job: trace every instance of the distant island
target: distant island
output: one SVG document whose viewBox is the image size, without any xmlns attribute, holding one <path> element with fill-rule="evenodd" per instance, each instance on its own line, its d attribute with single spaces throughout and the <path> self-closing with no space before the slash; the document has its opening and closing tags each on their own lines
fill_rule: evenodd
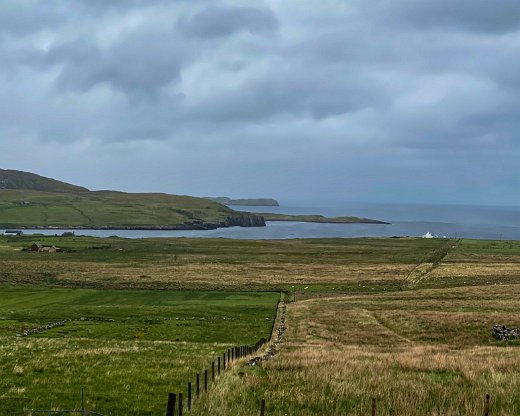
<svg viewBox="0 0 520 416">
<path fill-rule="evenodd" d="M 280 206 L 277 200 L 270 198 L 248 198 L 232 199 L 228 197 L 204 197 L 210 200 L 224 205 L 247 206 Z"/>
<path fill-rule="evenodd" d="M 155 193 L 128 193 L 113 191 L 91 191 L 86 188 L 70 184 L 27 172 L 0 169 L 0 228 L 31 228 L 52 229 L 56 228 L 77 229 L 136 229 L 159 230 L 203 230 L 234 226 L 247 227 L 257 227 L 266 226 L 262 216 L 245 212 L 239 212 L 218 203 L 202 198 Z"/>
<path fill-rule="evenodd" d="M 354 223 L 377 224 L 389 224 L 389 223 L 377 220 L 372 219 L 349 216 L 335 217 L 326 217 L 322 215 L 292 215 L 288 214 L 266 213 L 259 213 L 264 219 L 266 221 L 289 221 L 302 222 L 325 223 Z"/>
</svg>

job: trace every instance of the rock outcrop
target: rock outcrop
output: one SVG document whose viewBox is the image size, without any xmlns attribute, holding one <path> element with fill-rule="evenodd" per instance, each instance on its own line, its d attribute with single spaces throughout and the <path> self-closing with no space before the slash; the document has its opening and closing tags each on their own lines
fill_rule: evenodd
<svg viewBox="0 0 520 416">
<path fill-rule="evenodd" d="M 506 341 L 507 340 L 516 339 L 520 339 L 520 329 L 514 329 L 508 328 L 502 325 L 494 325 L 493 328 L 493 336 L 498 339 Z"/>
<path fill-rule="evenodd" d="M 281 348 L 284 340 L 284 336 L 286 328 L 286 317 L 287 305 L 284 303 L 281 309 L 281 312 L 279 325 L 276 331 L 275 337 L 270 343 L 267 350 L 263 355 L 254 357 L 246 363 L 250 366 L 254 366 L 258 365 L 262 362 L 270 360 Z"/>
<path fill-rule="evenodd" d="M 265 221 L 263 216 L 253 214 L 249 213 L 241 213 L 237 212 L 228 217 L 227 226 L 253 227 L 262 227 L 266 225 Z"/>
</svg>

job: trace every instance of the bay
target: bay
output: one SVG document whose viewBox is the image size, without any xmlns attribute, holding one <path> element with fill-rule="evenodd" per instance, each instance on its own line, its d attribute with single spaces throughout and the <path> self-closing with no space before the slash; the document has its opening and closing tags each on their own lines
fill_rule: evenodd
<svg viewBox="0 0 520 416">
<path fill-rule="evenodd" d="M 425 204 L 391 204 L 348 202 L 319 204 L 311 202 L 300 202 L 284 203 L 279 207 L 254 207 L 234 206 L 230 208 L 242 211 L 283 213 L 288 214 L 319 214 L 327 216 L 358 216 L 390 222 L 390 224 L 334 224 L 291 222 L 268 222 L 266 227 L 243 228 L 233 227 L 210 230 L 76 230 L 76 234 L 102 237 L 115 236 L 126 238 L 156 238 L 167 237 L 265 239 L 361 237 L 423 236 L 427 231 L 439 237 L 520 240 L 520 207 L 455 205 Z M 24 230 L 26 234 L 58 235 L 70 229 Z"/>
</svg>

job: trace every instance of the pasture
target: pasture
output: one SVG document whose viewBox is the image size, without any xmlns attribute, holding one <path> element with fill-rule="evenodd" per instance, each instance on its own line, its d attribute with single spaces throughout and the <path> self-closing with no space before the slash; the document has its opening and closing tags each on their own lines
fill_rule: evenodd
<svg viewBox="0 0 520 416">
<path fill-rule="evenodd" d="M 2 415 L 22 415 L 24 409 L 79 409 L 81 404 L 81 389 L 85 388 L 86 408 L 108 415 L 158 415 L 164 412 L 168 392 L 185 390 L 187 381 L 209 364 L 219 354 L 236 345 L 253 344 L 262 337 L 269 338 L 279 293 L 265 293 L 134 291 L 77 289 L 48 289 L 36 287 L 1 287 L 0 311 L 0 409 Z M 65 325 L 22 337 L 18 336 L 23 330 L 66 320 Z"/>
</svg>

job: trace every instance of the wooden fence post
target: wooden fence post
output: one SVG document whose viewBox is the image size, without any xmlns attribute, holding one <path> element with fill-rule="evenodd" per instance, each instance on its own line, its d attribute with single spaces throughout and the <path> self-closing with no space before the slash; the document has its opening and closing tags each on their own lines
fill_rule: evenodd
<svg viewBox="0 0 520 416">
<path fill-rule="evenodd" d="M 226 353 L 224 353 L 223 356 L 223 371 L 227 370 L 226 369 Z"/>
<path fill-rule="evenodd" d="M 192 397 L 192 383 L 190 382 L 188 382 L 188 411 L 191 411 Z"/>
<path fill-rule="evenodd" d="M 260 416 L 264 416 L 265 414 L 265 399 L 262 399 L 261 405 Z"/>
<path fill-rule="evenodd" d="M 179 393 L 179 411 L 178 415 L 181 416 L 182 416 L 183 410 L 182 397 L 182 393 Z"/>
<path fill-rule="evenodd" d="M 214 382 L 215 378 L 215 363 L 213 360 L 212 365 L 212 382 Z"/>
<path fill-rule="evenodd" d="M 221 358 L 219 355 L 218 360 L 217 371 L 217 375 L 220 376 L 221 362 Z"/>
<path fill-rule="evenodd" d="M 208 390 L 208 371 L 206 368 L 204 371 L 204 388 L 206 394 Z"/>
<path fill-rule="evenodd" d="M 488 394 L 486 394 L 485 403 L 485 407 L 484 414 L 485 416 L 489 416 L 490 408 L 490 395 Z"/>
<path fill-rule="evenodd" d="M 196 398 L 199 398 L 200 394 L 200 376 L 198 372 L 196 375 Z"/>
<path fill-rule="evenodd" d="M 372 416 L 376 416 L 376 400 L 374 397 L 372 400 L 372 409 L 371 414 Z"/>
<path fill-rule="evenodd" d="M 168 402 L 167 407 L 166 416 L 174 416 L 174 412 L 176 400 L 176 394 L 174 393 L 169 393 L 168 398 Z"/>
<path fill-rule="evenodd" d="M 228 349 L 227 352 L 227 360 L 229 364 L 231 362 L 230 357 L 230 349 Z"/>
</svg>

